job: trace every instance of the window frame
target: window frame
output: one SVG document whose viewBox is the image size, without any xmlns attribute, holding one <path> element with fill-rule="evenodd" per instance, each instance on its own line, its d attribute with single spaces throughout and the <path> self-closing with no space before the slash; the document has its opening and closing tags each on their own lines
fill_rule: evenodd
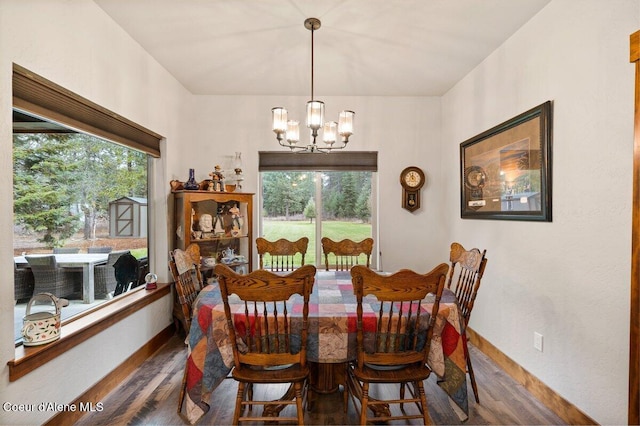
<svg viewBox="0 0 640 426">
<path fill-rule="evenodd" d="M 151 157 L 159 158 L 162 136 L 143 127 L 64 88 L 14 63 L 13 64 L 12 86 L 13 92 L 13 108 L 62 125 L 71 129 L 126 146 L 148 154 L 147 178 L 149 183 L 148 188 L 152 188 L 151 179 L 154 170 Z M 10 381 L 14 381 L 55 358 L 123 319 L 170 293 L 171 284 L 159 284 L 157 290 L 149 291 L 141 287 L 125 297 L 113 299 L 88 312 L 66 321 L 61 327 L 61 338 L 46 345 L 27 347 L 20 345 L 16 346 L 14 359 L 8 361 Z M 148 248 L 152 245 L 153 236 L 147 232 Z M 147 211 L 148 219 L 153 213 L 153 205 Z M 152 262 L 151 249 L 148 258 Z"/>
<path fill-rule="evenodd" d="M 375 241 L 374 248 L 371 258 L 371 264 L 374 268 L 378 265 L 379 260 L 377 247 L 380 247 L 378 227 L 378 151 L 342 151 L 339 155 L 316 153 L 295 153 L 284 151 L 259 151 L 259 159 L 258 206 L 258 235 L 263 236 L 263 211 L 262 207 L 263 199 L 263 172 L 288 171 L 307 171 L 313 173 L 316 178 L 315 201 L 317 209 L 321 209 L 321 183 L 319 177 L 324 171 L 338 171 L 342 172 L 361 171 L 368 171 L 372 173 L 371 182 L 371 205 L 372 237 Z M 321 221 L 316 219 L 316 243 L 314 248 L 316 262 L 319 266 L 323 264 L 322 249 L 320 238 Z"/>
</svg>

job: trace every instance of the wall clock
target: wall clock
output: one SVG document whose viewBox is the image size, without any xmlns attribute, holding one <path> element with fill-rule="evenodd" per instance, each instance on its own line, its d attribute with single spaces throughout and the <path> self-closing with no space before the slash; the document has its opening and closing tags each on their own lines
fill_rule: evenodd
<svg viewBox="0 0 640 426">
<path fill-rule="evenodd" d="M 400 182 L 402 186 L 402 207 L 409 211 L 414 211 L 420 208 L 420 190 L 425 183 L 425 173 L 419 168 L 411 165 L 403 170 L 400 176 Z"/>
</svg>

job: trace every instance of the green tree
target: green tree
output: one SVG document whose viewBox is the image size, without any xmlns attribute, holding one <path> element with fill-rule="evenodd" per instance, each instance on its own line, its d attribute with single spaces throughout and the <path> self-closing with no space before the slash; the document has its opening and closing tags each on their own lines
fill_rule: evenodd
<svg viewBox="0 0 640 426">
<path fill-rule="evenodd" d="M 84 134 L 55 134 L 14 134 L 14 209 L 16 222 L 42 235 L 38 240 L 52 247 L 61 245 L 84 224 L 84 239 L 95 239 L 97 219 L 108 217 L 109 201 L 124 196 L 146 197 L 147 185 L 146 154 Z"/>
<path fill-rule="evenodd" d="M 263 180 L 264 184 L 263 202 L 263 206 L 268 216 L 273 216 L 284 215 L 287 221 L 291 215 L 303 213 L 306 201 L 310 196 L 310 185 L 312 185 L 312 180 L 308 178 L 308 173 L 302 172 L 269 172 L 264 174 Z"/>
<path fill-rule="evenodd" d="M 365 223 L 369 222 L 371 217 L 371 213 L 370 192 L 366 191 L 361 191 L 356 203 L 355 210 L 355 216 L 361 220 Z"/>
<path fill-rule="evenodd" d="M 73 189 L 78 181 L 77 166 L 73 160 L 73 146 L 67 135 L 19 134 L 14 136 L 14 214 L 16 222 L 40 234 L 38 240 L 50 247 L 63 245 L 65 240 L 75 233 L 79 227 L 79 222 L 73 211 L 75 203 Z"/>
<path fill-rule="evenodd" d="M 78 134 L 73 139 L 80 178 L 76 193 L 80 208 L 84 215 L 84 239 L 96 239 L 96 227 L 99 219 L 108 217 L 109 202 L 123 196 L 146 197 L 147 191 L 147 183 L 146 154 L 86 135 Z"/>
<path fill-rule="evenodd" d="M 316 216 L 316 210 L 315 203 L 313 199 L 314 198 L 310 198 L 304 210 L 304 216 L 310 219 L 310 223 L 313 223 L 313 218 L 317 217 Z"/>
</svg>

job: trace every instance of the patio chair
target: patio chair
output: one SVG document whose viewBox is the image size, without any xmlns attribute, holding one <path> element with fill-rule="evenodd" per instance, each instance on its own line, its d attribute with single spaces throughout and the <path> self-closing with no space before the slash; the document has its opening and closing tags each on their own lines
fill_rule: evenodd
<svg viewBox="0 0 640 426">
<path fill-rule="evenodd" d="M 106 264 L 98 265 L 94 266 L 94 292 L 96 297 L 107 298 L 114 295 L 118 283 L 115 274 L 115 265 L 120 256 L 126 254 L 130 254 L 130 250 L 124 250 L 122 251 L 117 251 L 109 253 Z"/>
<path fill-rule="evenodd" d="M 351 267 L 360 263 L 359 255 L 363 254 L 366 255 L 366 267 L 370 268 L 370 261 L 374 240 L 371 238 L 367 238 L 359 242 L 357 242 L 347 239 L 337 242 L 325 237 L 321 239 L 323 252 L 325 260 L 325 267 L 328 272 L 331 266 L 336 270 L 342 271 L 351 269 Z M 335 265 L 329 264 L 329 254 L 335 255 Z"/>
<path fill-rule="evenodd" d="M 350 396 L 359 415 L 361 426 L 369 421 L 385 423 L 391 420 L 421 419 L 424 424 L 431 424 L 423 382 L 430 376 L 431 370 L 427 363 L 441 298 L 449 265 L 442 263 L 428 273 L 422 275 L 406 268 L 391 275 L 382 275 L 361 265 L 356 265 L 351 269 L 352 281 L 357 302 L 356 340 L 357 344 L 356 361 L 348 364 L 346 390 L 344 394 L 344 409 L 346 413 Z M 371 383 L 386 385 L 399 384 L 400 399 L 380 399 L 389 396 L 388 390 L 375 395 L 375 400 L 369 392 Z M 363 298 L 370 295 L 376 298 L 380 306 L 376 312 L 363 312 Z M 419 414 L 406 413 L 404 403 L 413 403 L 418 407 Z M 400 404 L 400 413 L 392 412 L 388 407 L 392 404 Z M 427 303 L 424 299 L 430 292 L 434 298 Z M 376 413 L 374 418 L 368 418 L 368 409 Z M 409 397 L 405 398 L 405 386 L 409 386 Z"/>
<path fill-rule="evenodd" d="M 32 271 L 28 268 L 18 268 L 14 261 L 14 299 L 16 302 L 20 300 L 26 299 L 30 299 L 33 295 L 34 291 L 34 276 Z"/>
<path fill-rule="evenodd" d="M 98 253 L 111 253 L 113 249 L 112 247 L 103 246 L 101 247 L 88 247 L 87 251 L 89 254 Z"/>
<path fill-rule="evenodd" d="M 135 287 L 146 284 L 145 279 L 146 275 L 150 272 L 149 267 L 149 261 L 147 256 L 137 259 L 138 265 L 138 272 L 137 277 L 138 275 L 137 283 Z"/>
<path fill-rule="evenodd" d="M 467 251 L 460 243 L 452 242 L 450 249 L 450 260 L 451 264 L 448 276 L 446 287 L 455 292 L 464 322 L 465 330 L 468 325 L 470 317 L 485 268 L 487 263 L 486 250 L 480 251 L 477 247 Z M 477 386 L 469 352 L 467 346 L 467 339 L 463 339 L 466 354 L 467 364 L 467 368 L 476 402 L 479 403 L 479 399 Z"/>
<path fill-rule="evenodd" d="M 113 266 L 115 271 L 115 276 L 117 283 L 116 287 L 114 291 L 114 296 L 124 293 L 137 285 L 138 279 L 138 260 L 130 253 L 124 253 L 119 256 Z"/>
<path fill-rule="evenodd" d="M 50 293 L 58 297 L 64 297 L 72 295 L 82 288 L 82 272 L 71 269 L 58 266 L 54 255 L 47 255 L 43 256 L 25 256 L 34 277 L 34 294 L 46 292 Z"/>
<path fill-rule="evenodd" d="M 258 237 L 256 240 L 257 251 L 259 256 L 259 261 L 260 269 L 266 269 L 276 272 L 281 271 L 291 271 L 295 269 L 294 260 L 297 253 L 301 254 L 301 260 L 300 265 L 305 265 L 305 256 L 307 251 L 309 240 L 307 237 L 303 237 L 296 241 L 292 241 L 282 238 L 274 242 Z M 268 254 L 270 258 L 269 266 L 265 268 L 264 257 Z"/>
<path fill-rule="evenodd" d="M 80 248 L 68 247 L 54 247 L 53 250 L 53 254 L 75 254 L 79 253 Z"/>
<path fill-rule="evenodd" d="M 226 265 L 217 264 L 215 270 L 219 282 L 234 360 L 234 367 L 230 375 L 239 383 L 232 423 L 261 421 L 292 422 L 302 425 L 304 414 L 303 405 L 309 372 L 306 356 L 309 302 L 315 278 L 316 268 L 312 265 L 305 265 L 286 275 L 281 275 L 259 269 L 246 275 L 239 275 Z M 253 400 L 253 387 L 257 384 L 290 384 L 294 395 L 293 401 L 284 399 L 272 401 Z M 297 417 L 266 417 L 266 413 L 278 410 L 287 405 L 296 405 Z M 294 314 L 293 303 L 294 295 L 301 295 L 303 302 L 301 314 Z M 253 405 L 264 405 L 262 417 L 251 415 Z M 236 301 L 229 301 L 231 294 Z"/>
</svg>

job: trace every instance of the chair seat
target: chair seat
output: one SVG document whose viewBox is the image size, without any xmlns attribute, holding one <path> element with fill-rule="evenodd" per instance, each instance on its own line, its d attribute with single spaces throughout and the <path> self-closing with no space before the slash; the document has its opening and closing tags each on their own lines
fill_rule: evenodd
<svg viewBox="0 0 640 426">
<path fill-rule="evenodd" d="M 248 367 L 239 369 L 234 368 L 232 372 L 232 377 L 239 381 L 257 383 L 284 383 L 297 382 L 305 380 L 309 373 L 308 366 L 303 367 L 299 364 L 294 364 L 282 369 L 256 369 Z"/>
<path fill-rule="evenodd" d="M 380 368 L 386 366 L 372 366 L 364 365 L 362 369 L 361 369 L 354 365 L 353 374 L 357 379 L 364 382 L 377 383 L 388 383 L 409 382 L 426 380 L 430 376 L 431 371 L 427 366 L 418 364 L 414 365 L 406 366 L 400 369 Z"/>
</svg>

